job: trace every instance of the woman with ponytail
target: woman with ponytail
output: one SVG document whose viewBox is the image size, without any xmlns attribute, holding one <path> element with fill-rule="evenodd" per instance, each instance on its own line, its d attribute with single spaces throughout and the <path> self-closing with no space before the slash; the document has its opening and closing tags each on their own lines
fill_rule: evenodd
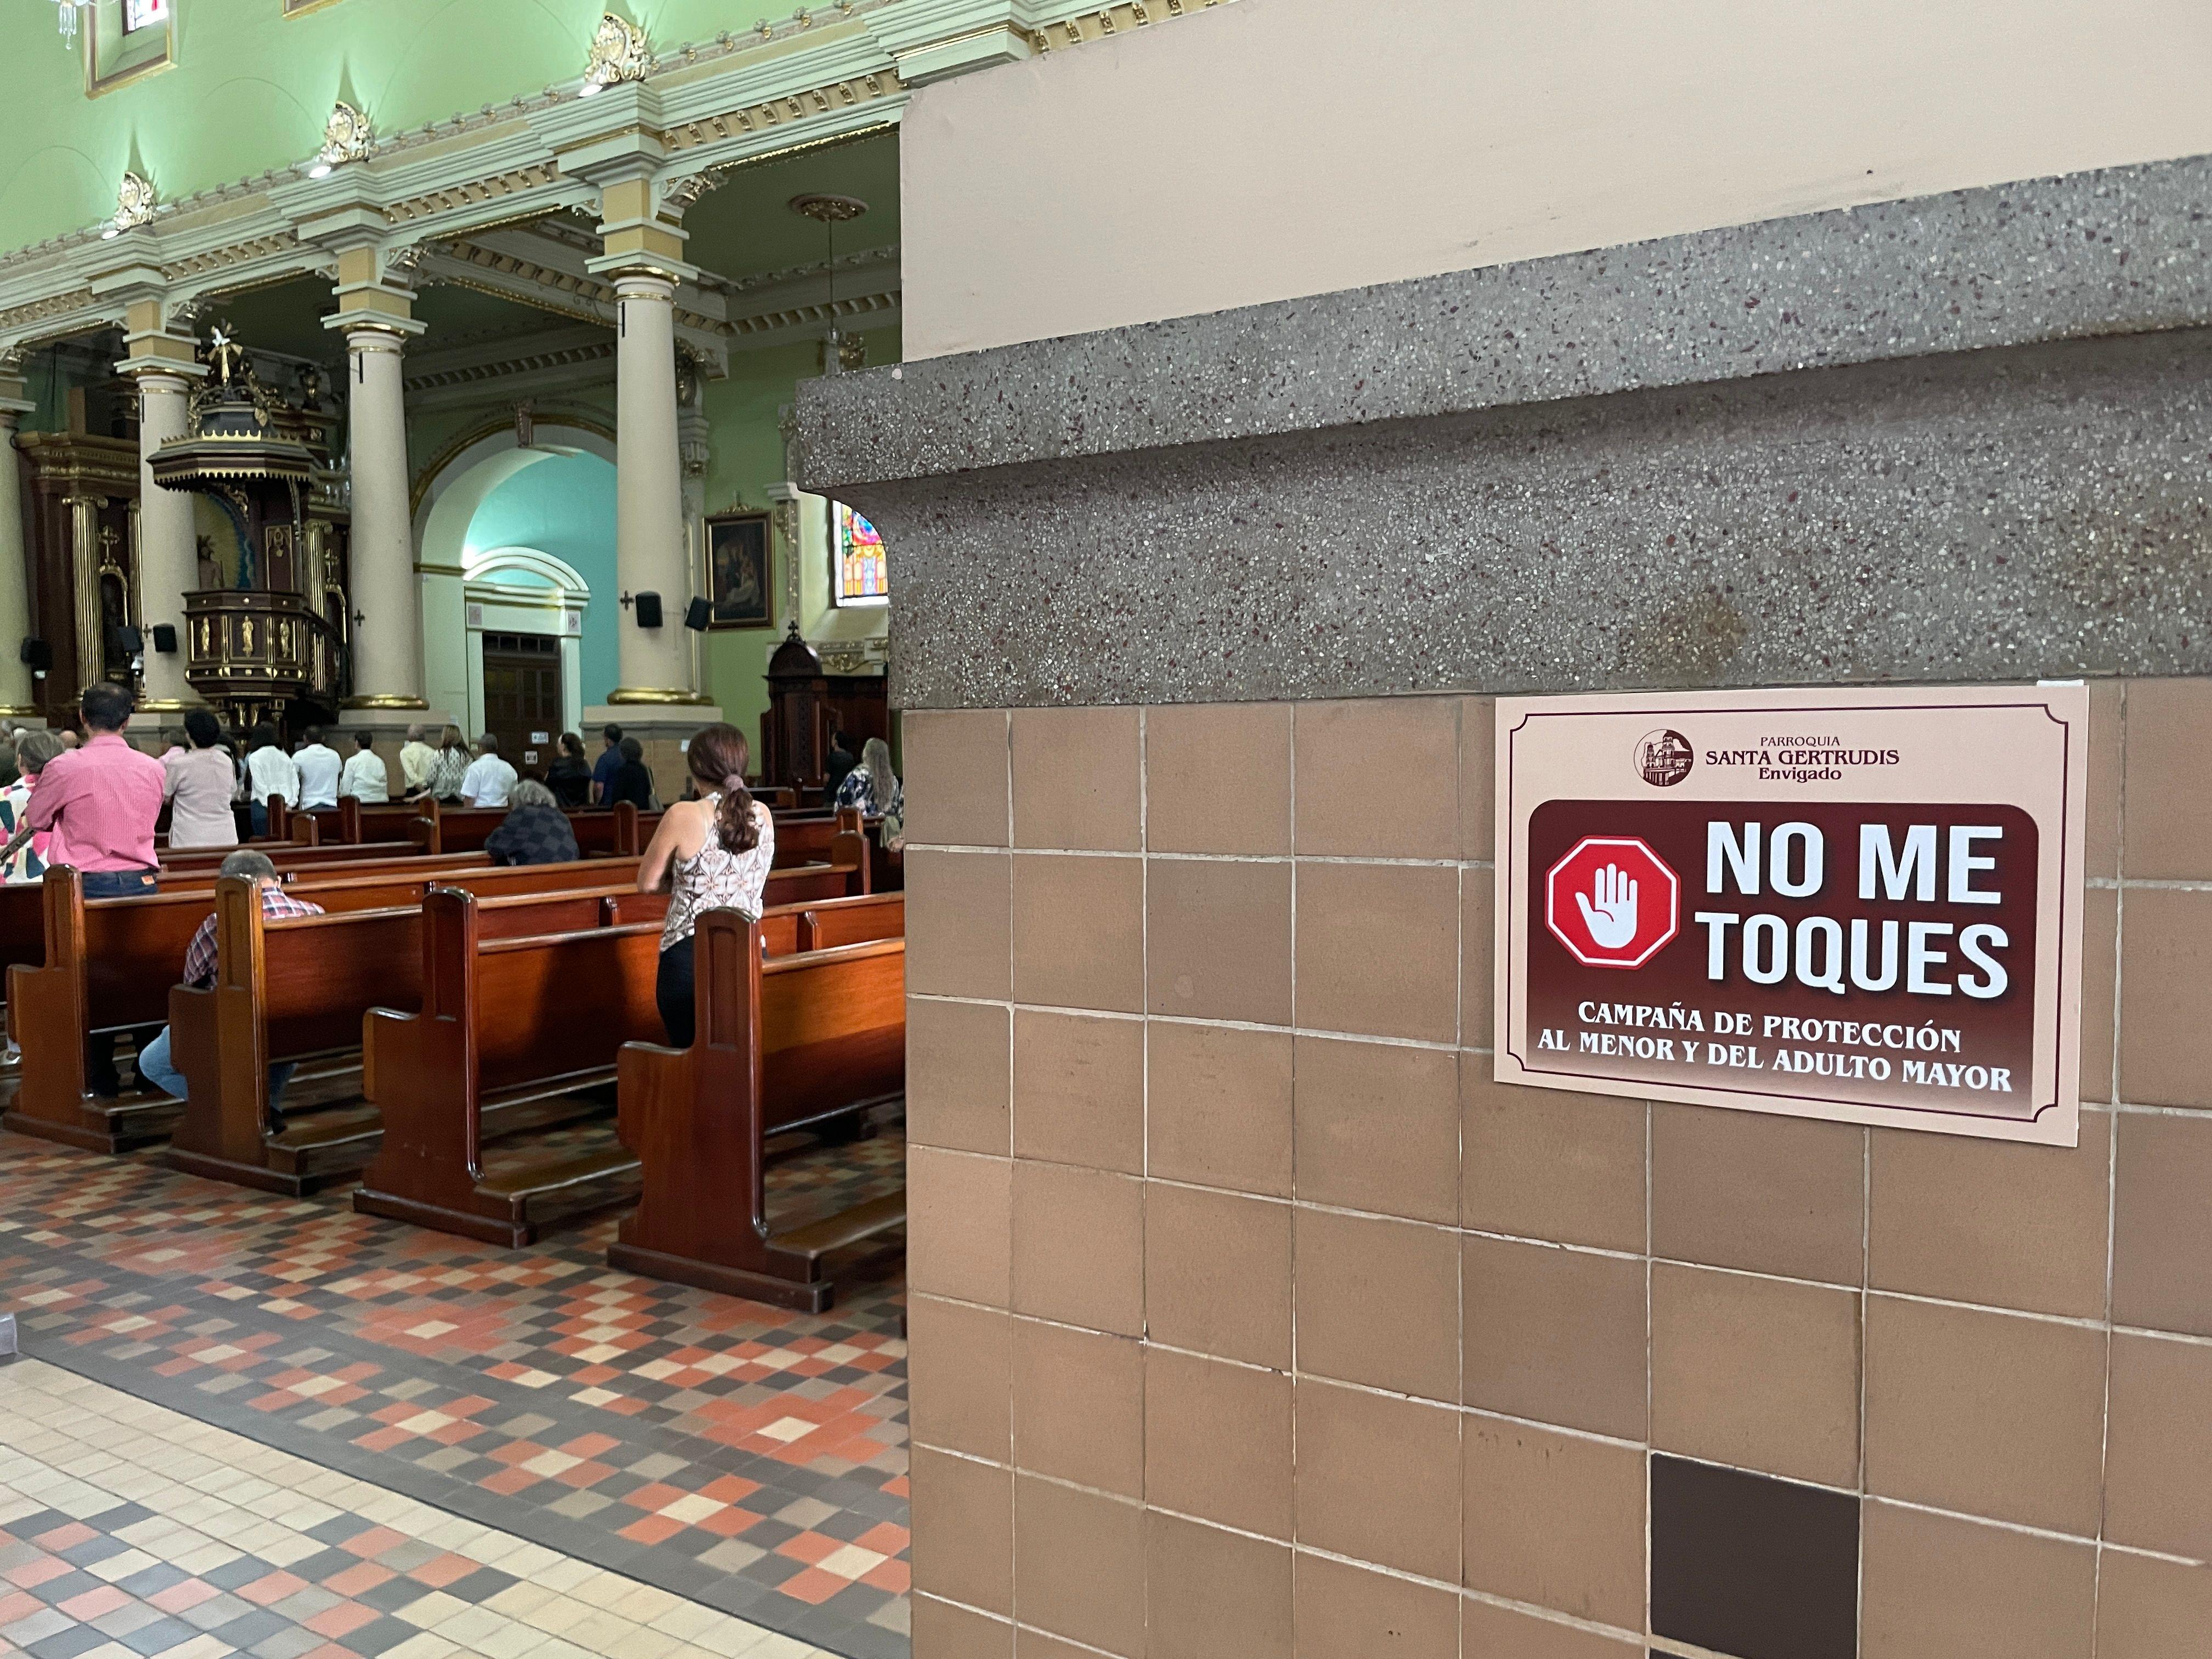
<svg viewBox="0 0 2212 1659">
<path fill-rule="evenodd" d="M 666 887 L 672 893 L 662 937 L 656 989 L 657 1005 L 672 1047 L 689 1048 L 695 1036 L 694 952 L 696 918 L 705 910 L 728 907 L 757 919 L 761 912 L 764 884 L 773 861 L 775 840 L 772 816 L 750 796 L 745 780 L 750 752 L 744 735 L 727 724 L 704 726 L 690 742 L 685 758 L 701 797 L 696 801 L 680 801 L 667 807 L 639 866 L 638 890 L 650 892 Z"/>
</svg>

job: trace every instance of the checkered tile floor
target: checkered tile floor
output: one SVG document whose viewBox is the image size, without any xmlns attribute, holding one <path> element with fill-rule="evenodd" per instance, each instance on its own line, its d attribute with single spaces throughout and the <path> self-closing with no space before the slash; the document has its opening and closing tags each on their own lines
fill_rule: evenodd
<svg viewBox="0 0 2212 1659">
<path fill-rule="evenodd" d="M 452 1655 L 695 1659 L 711 1653 L 757 1659 L 823 1659 L 818 1650 L 515 1537 L 460 1519 L 32 1359 L 0 1366 L 0 1652 L 48 1659 L 207 1658 L 235 1652 L 264 1659 L 441 1659 Z"/>
<path fill-rule="evenodd" d="M 611 1272 L 603 1258 L 614 1219 L 606 1215 L 514 1252 L 355 1214 L 343 1192 L 291 1201 L 173 1174 L 154 1152 L 110 1159 L 0 1133 L 0 1306 L 19 1313 L 25 1352 L 139 1397 L 853 1659 L 901 1659 L 907 1650 L 906 1421 L 897 1263 L 840 1277 L 840 1307 L 815 1317 Z M 780 1225 L 880 1191 L 902 1178 L 904 1142 L 891 1124 L 872 1140 L 790 1156 L 771 1175 L 771 1209 Z"/>
</svg>

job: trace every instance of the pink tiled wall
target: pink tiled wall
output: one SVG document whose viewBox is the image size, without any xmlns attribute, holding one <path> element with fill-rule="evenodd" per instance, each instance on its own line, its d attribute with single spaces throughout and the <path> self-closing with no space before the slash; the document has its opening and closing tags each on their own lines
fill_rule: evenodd
<svg viewBox="0 0 2212 1659">
<path fill-rule="evenodd" d="M 918 1658 L 1628 1659 L 1646 1640 L 1646 1460 L 1655 1449 L 1863 1496 L 1861 1653 L 1875 1659 L 2180 1659 L 2212 1645 L 2212 681 L 2142 681 L 2096 687 L 2081 1146 L 2057 1151 L 1496 1085 L 1491 1076 L 1492 710 L 1485 699 L 908 714 L 915 1650 Z"/>
</svg>

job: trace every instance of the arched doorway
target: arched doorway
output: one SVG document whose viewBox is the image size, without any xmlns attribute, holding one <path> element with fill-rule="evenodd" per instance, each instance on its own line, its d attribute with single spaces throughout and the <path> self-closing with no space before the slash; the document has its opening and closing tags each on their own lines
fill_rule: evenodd
<svg viewBox="0 0 2212 1659">
<path fill-rule="evenodd" d="M 511 424 L 488 429 L 451 447 L 418 487 L 415 522 L 422 600 L 426 694 L 431 705 L 464 721 L 471 734 L 502 726 L 489 711 L 499 711 L 524 745 L 513 760 L 538 749 L 540 765 L 552 757 L 534 734 L 579 728 L 583 707 L 605 700 L 616 678 L 615 472 L 612 441 L 602 429 L 541 416 L 526 446 Z M 559 713 L 541 696 L 529 720 L 521 722 L 510 697 L 517 683 L 543 690 L 557 672 Z"/>
</svg>

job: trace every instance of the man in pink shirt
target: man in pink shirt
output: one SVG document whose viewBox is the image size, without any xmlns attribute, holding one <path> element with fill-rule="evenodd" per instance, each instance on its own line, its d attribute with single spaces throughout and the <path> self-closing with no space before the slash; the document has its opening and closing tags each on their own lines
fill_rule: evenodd
<svg viewBox="0 0 2212 1659">
<path fill-rule="evenodd" d="M 155 826 L 163 802 L 165 772 L 159 761 L 131 747 L 121 736 L 132 711 L 133 694 L 122 685 L 103 681 L 85 689 L 79 706 L 86 741 L 46 763 L 16 836 L 24 840 L 35 831 L 51 831 L 46 863 L 77 868 L 87 899 L 123 896 L 156 890 Z M 89 1081 L 95 1095 L 118 1093 L 112 1032 L 88 1031 L 87 1048 Z M 15 848 L 0 849 L 0 863 Z"/>
<path fill-rule="evenodd" d="M 87 740 L 47 763 L 26 815 L 30 831 L 52 830 L 47 865 L 70 865 L 82 874 L 87 898 L 111 897 L 155 890 L 155 826 L 162 804 L 165 775 L 159 761 L 128 745 L 122 735 L 132 712 L 132 693 L 122 685 L 103 680 L 85 690 L 79 707 Z"/>
</svg>

